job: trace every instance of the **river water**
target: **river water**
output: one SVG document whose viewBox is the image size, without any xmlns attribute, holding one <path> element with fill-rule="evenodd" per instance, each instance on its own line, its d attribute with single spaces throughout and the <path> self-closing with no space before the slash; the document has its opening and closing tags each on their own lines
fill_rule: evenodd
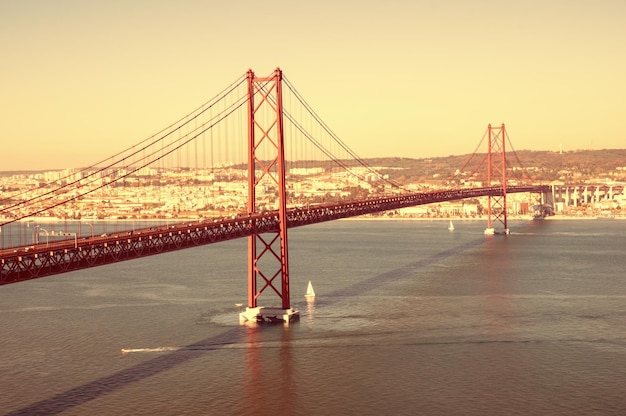
<svg viewBox="0 0 626 416">
<path fill-rule="evenodd" d="M 0 287 L 0 414 L 19 415 L 417 415 L 621 415 L 626 413 L 626 221 L 611 220 L 510 222 L 511 236 L 484 236 L 484 222 L 458 220 L 452 233 L 442 221 L 338 221 L 289 230 L 292 306 L 301 312 L 301 320 L 288 326 L 239 326 L 237 304 L 246 302 L 246 241 L 242 239 Z M 308 304 L 303 295 L 311 279 L 318 297 Z"/>
</svg>

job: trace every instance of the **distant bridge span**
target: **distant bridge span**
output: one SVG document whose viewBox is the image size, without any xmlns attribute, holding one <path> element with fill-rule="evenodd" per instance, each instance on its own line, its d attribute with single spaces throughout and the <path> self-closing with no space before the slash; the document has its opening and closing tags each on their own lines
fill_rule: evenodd
<svg viewBox="0 0 626 416">
<path fill-rule="evenodd" d="M 210 220 L 201 222 L 186 222 L 173 225 L 148 228 L 101 237 L 90 237 L 11 248 L 0 251 L 0 285 L 8 284 L 127 260 L 259 234 L 276 232 L 280 223 L 278 210 L 265 213 L 239 216 L 235 218 Z M 503 186 L 493 186 L 480 188 L 448 190 L 402 195 L 341 203 L 317 205 L 305 209 L 293 208 L 287 211 L 287 223 L 289 228 L 421 205 L 486 196 L 503 196 Z M 546 185 L 506 186 L 506 193 L 547 193 L 551 188 Z"/>
</svg>

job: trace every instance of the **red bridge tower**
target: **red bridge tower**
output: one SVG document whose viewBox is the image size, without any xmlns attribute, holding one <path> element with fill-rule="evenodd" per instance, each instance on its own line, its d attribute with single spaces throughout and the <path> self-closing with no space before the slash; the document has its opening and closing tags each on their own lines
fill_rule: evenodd
<svg viewBox="0 0 626 416">
<path fill-rule="evenodd" d="M 279 225 L 277 231 L 259 233 L 255 232 L 248 238 L 248 302 L 246 310 L 240 314 L 240 322 L 283 322 L 287 323 L 299 318 L 299 313 L 291 308 L 290 302 L 287 233 L 287 216 L 285 170 L 282 91 L 282 72 L 277 68 L 270 77 L 256 77 L 250 69 L 247 74 L 248 82 L 248 211 L 251 216 L 268 207 L 258 207 L 256 191 L 258 187 L 276 189 L 278 196 L 278 207 L 269 207 L 273 210 L 277 209 L 279 217 Z M 280 305 L 265 307 L 258 306 L 259 297 L 266 292 L 279 296 Z M 250 226 L 255 227 L 254 220 Z"/>
<path fill-rule="evenodd" d="M 507 204 L 506 159 L 505 152 L 506 132 L 504 123 L 500 127 L 493 128 L 490 123 L 488 126 L 488 152 L 487 157 L 488 161 L 487 172 L 487 186 L 502 187 L 501 194 L 488 196 L 488 205 L 487 209 L 488 219 L 488 225 L 485 234 L 509 234 L 507 222 Z M 498 231 L 494 228 L 494 223 L 502 224 L 502 230 Z"/>
</svg>

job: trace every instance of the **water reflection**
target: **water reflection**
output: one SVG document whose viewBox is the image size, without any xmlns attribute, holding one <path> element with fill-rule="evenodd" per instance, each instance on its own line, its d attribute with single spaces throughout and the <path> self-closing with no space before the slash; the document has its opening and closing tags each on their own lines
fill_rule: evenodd
<svg viewBox="0 0 626 416">
<path fill-rule="evenodd" d="M 313 297 L 307 297 L 306 300 L 307 322 L 313 323 L 314 319 L 315 305 L 315 298 Z"/>
<path fill-rule="evenodd" d="M 259 341 L 259 330 L 258 325 L 246 325 L 246 343 L 247 347 L 246 354 L 246 370 L 244 374 L 245 380 L 246 407 L 249 414 L 261 414 L 262 408 L 262 400 L 265 393 L 262 388 L 261 378 L 262 374 Z"/>
<path fill-rule="evenodd" d="M 293 374 L 295 366 L 293 355 L 292 334 L 292 328 L 288 325 L 258 325 L 246 327 L 247 343 L 245 381 L 245 414 L 295 414 L 296 405 L 297 387 Z M 272 335 L 276 331 L 280 331 L 280 339 L 274 342 Z M 270 336 L 269 340 L 264 340 L 266 336 Z"/>
<path fill-rule="evenodd" d="M 481 263 L 478 267 L 485 275 L 483 281 L 485 285 L 482 290 L 485 301 L 485 324 L 489 332 L 496 337 L 514 332 L 510 317 L 517 315 L 514 303 L 515 282 L 512 274 L 514 255 L 511 246 L 512 242 L 510 238 L 506 237 L 498 240 L 487 241 L 486 248 L 481 255 Z"/>
</svg>

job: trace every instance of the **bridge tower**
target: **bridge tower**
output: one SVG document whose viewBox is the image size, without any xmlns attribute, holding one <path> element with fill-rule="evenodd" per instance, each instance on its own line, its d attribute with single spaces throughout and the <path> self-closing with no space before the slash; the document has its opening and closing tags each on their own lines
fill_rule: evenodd
<svg viewBox="0 0 626 416">
<path fill-rule="evenodd" d="M 287 235 L 287 217 L 285 171 L 283 117 L 282 88 L 282 72 L 277 68 L 270 77 L 256 77 L 252 70 L 247 72 L 248 92 L 248 213 L 252 218 L 262 210 L 278 210 L 278 230 L 255 232 L 248 238 L 248 297 L 246 310 L 240 314 L 240 322 L 283 322 L 287 323 L 299 318 L 299 313 L 291 308 L 290 301 Z M 278 197 L 278 207 L 259 206 L 257 202 L 257 188 L 277 189 Z M 259 298 L 266 291 L 268 296 L 277 295 L 280 305 L 266 307 L 258 305 Z M 256 228 L 256 223 L 253 219 L 251 226 Z"/>
<path fill-rule="evenodd" d="M 503 124 L 499 127 L 492 127 L 490 123 L 488 126 L 488 149 L 487 158 L 488 162 L 487 171 L 487 186 L 502 187 L 502 191 L 496 194 L 488 196 L 488 204 L 487 208 L 488 222 L 487 228 L 484 234 L 509 234 L 507 222 L 507 196 L 506 167 L 507 167 L 505 150 L 506 134 L 505 125 Z M 493 224 L 502 225 L 502 230 L 496 230 Z"/>
</svg>

